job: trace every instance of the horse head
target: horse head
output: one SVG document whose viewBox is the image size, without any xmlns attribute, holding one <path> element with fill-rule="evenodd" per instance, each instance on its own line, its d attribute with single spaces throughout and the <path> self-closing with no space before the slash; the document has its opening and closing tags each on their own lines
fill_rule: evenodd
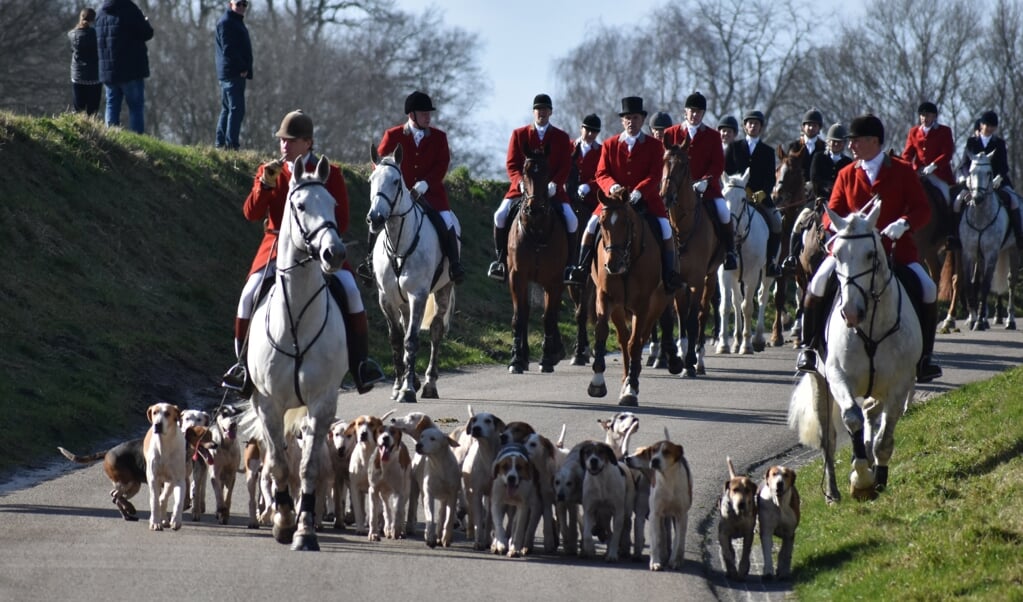
<svg viewBox="0 0 1023 602">
<path fill-rule="evenodd" d="M 776 183 L 772 193 L 776 204 L 780 209 L 784 209 L 803 204 L 806 199 L 805 177 L 801 165 L 805 148 L 801 142 L 793 142 L 786 153 L 781 144 L 777 148 L 777 154 L 779 161 L 776 171 Z"/>
<path fill-rule="evenodd" d="M 288 239 L 294 248 L 304 250 L 309 256 L 318 259 L 323 272 L 332 273 L 341 268 L 346 256 L 346 249 L 337 228 L 335 209 L 337 202 L 325 186 L 330 173 L 330 164 L 327 157 L 322 155 L 314 171 L 306 172 L 303 161 L 297 161 L 289 184 L 288 201 L 288 212 L 291 218 L 284 220 L 281 237 Z"/>
<path fill-rule="evenodd" d="M 369 179 L 370 187 L 370 206 L 366 219 L 371 232 L 376 233 L 380 231 L 388 220 L 393 217 L 403 215 L 411 209 L 412 203 L 409 191 L 404 182 L 400 166 L 403 156 L 403 148 L 399 143 L 394 151 L 389 155 L 382 157 L 378 155 L 376 147 L 371 147 L 371 157 L 374 167 Z"/>
<path fill-rule="evenodd" d="M 533 150 L 523 149 L 525 160 L 522 167 L 523 199 L 521 212 L 524 217 L 530 217 L 540 214 L 546 214 L 550 212 L 552 207 L 549 198 L 548 190 L 550 182 L 548 160 L 550 145 L 545 143 L 541 148 Z"/>
<path fill-rule="evenodd" d="M 692 185 L 689 157 L 688 153 L 689 139 L 687 138 L 682 145 L 671 145 L 665 148 L 660 194 L 664 200 L 666 208 L 670 210 L 677 205 L 681 205 L 687 208 L 692 206 L 696 196 L 692 188 Z"/>
<path fill-rule="evenodd" d="M 638 238 L 636 231 L 636 225 L 642 226 L 637 215 L 629 202 L 629 192 L 624 188 L 611 195 L 606 195 L 598 188 L 597 197 L 602 207 L 599 223 L 601 230 L 601 235 L 606 259 L 604 267 L 609 275 L 622 275 L 626 273 L 631 263 L 634 240 Z"/>
<path fill-rule="evenodd" d="M 995 151 L 988 153 L 981 152 L 976 154 L 966 151 L 971 161 L 967 180 L 967 184 L 973 203 L 980 203 L 994 190 L 994 176 L 991 162 L 991 158 Z"/>
<path fill-rule="evenodd" d="M 725 175 L 722 190 L 722 194 L 732 213 L 736 214 L 739 209 L 747 203 L 747 196 L 746 187 L 751 172 L 748 167 L 742 175 Z"/>
<path fill-rule="evenodd" d="M 848 328 L 856 328 L 866 316 L 872 302 L 876 302 L 892 280 L 884 247 L 876 230 L 876 224 L 881 211 L 881 201 L 877 200 L 868 214 L 854 213 L 844 219 L 825 206 L 828 215 L 837 232 L 832 241 L 831 254 L 835 261 L 835 272 L 839 281 L 841 314 Z"/>
</svg>

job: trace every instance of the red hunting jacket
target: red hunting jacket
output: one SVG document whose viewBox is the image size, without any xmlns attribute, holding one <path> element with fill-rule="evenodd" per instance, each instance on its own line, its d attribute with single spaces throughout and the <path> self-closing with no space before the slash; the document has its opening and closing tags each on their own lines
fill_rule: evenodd
<svg viewBox="0 0 1023 602">
<path fill-rule="evenodd" d="M 865 171 L 855 162 L 842 169 L 837 177 L 828 206 L 839 215 L 844 216 L 863 208 L 875 194 L 881 196 L 882 210 L 875 227 L 879 231 L 901 218 L 905 218 L 911 228 L 895 244 L 894 262 L 903 265 L 918 262 L 918 253 L 911 233 L 927 225 L 931 218 L 931 209 L 917 174 L 907 162 L 886 155 L 875 183 L 871 185 Z M 892 252 L 892 241 L 886 237 L 881 237 L 887 254 Z M 825 213 L 823 221 L 825 227 L 830 227 L 830 221 Z"/>
<path fill-rule="evenodd" d="M 929 132 L 925 133 L 921 125 L 912 127 L 907 136 L 905 148 L 902 154 L 902 158 L 910 163 L 914 169 L 918 170 L 932 163 L 936 163 L 936 170 L 933 174 L 950 185 L 956 183 L 951 166 L 951 161 L 955 151 L 952 132 L 948 126 L 935 123 Z"/>
<path fill-rule="evenodd" d="M 450 166 L 450 153 L 446 135 L 443 131 L 432 127 L 428 128 L 418 147 L 416 146 L 411 128 L 406 124 L 386 130 L 378 147 L 380 157 L 392 153 L 400 142 L 403 150 L 403 158 L 401 164 L 401 169 L 405 186 L 411 189 L 417 181 L 425 181 L 429 187 L 423 198 L 436 211 L 450 211 L 449 197 L 443 182 Z"/>
<path fill-rule="evenodd" d="M 510 182 L 510 186 L 505 198 L 513 198 L 520 195 L 519 184 L 522 180 L 522 170 L 525 160 L 524 148 L 534 151 L 549 145 L 548 164 L 550 181 L 557 185 L 558 191 L 555 198 L 567 204 L 570 200 L 565 190 L 565 184 L 568 178 L 571 166 L 573 146 L 568 134 L 552 125 L 548 125 L 542 142 L 533 123 L 514 130 L 510 138 L 507 152 L 506 167 Z"/>
<path fill-rule="evenodd" d="M 583 143 L 577 140 L 573 148 L 573 159 L 578 172 L 578 184 L 589 184 L 590 192 L 584 197 L 579 198 L 581 205 L 592 210 L 598 205 L 596 193 L 597 186 L 596 177 L 596 172 L 603 147 L 595 142 L 584 156 L 582 150 Z"/>
<path fill-rule="evenodd" d="M 609 194 L 612 186 L 617 183 L 630 191 L 637 190 L 641 192 L 647 211 L 657 217 L 667 217 L 663 201 L 659 193 L 660 180 L 662 176 L 664 147 L 660 141 L 644 133 L 640 133 L 630 154 L 627 144 L 621 135 L 604 140 L 596 173 L 596 181 L 605 194 Z M 599 214 L 603 205 L 598 204 L 595 213 Z"/>
<path fill-rule="evenodd" d="M 694 182 L 705 179 L 709 182 L 703 195 L 704 199 L 713 199 L 722 198 L 721 177 L 724 170 L 724 155 L 722 147 L 720 134 L 716 131 L 701 123 L 688 149 L 691 177 Z M 664 146 L 681 145 L 689 136 L 688 128 L 684 122 L 667 128 L 664 133 Z"/>
<path fill-rule="evenodd" d="M 256 222 L 268 218 L 268 224 L 259 248 L 250 268 L 249 275 L 263 269 L 271 259 L 276 259 L 276 241 L 281 225 L 291 177 L 291 165 L 286 162 L 278 175 L 275 188 L 265 189 L 260 182 L 264 169 L 262 165 L 257 170 L 252 188 L 243 205 L 243 215 L 249 221 Z M 349 223 L 349 201 L 345 181 L 339 168 L 332 164 L 325 186 L 336 201 L 335 218 L 339 233 L 343 234 L 347 231 Z M 319 158 L 310 152 L 306 162 L 306 171 L 314 171 Z M 346 261 L 345 268 L 350 269 Z"/>
</svg>

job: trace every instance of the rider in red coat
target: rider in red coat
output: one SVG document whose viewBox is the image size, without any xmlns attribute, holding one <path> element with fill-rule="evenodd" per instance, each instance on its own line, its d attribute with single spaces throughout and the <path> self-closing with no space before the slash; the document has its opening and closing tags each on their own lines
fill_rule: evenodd
<svg viewBox="0 0 1023 602">
<path fill-rule="evenodd" d="M 849 128 L 850 146 L 855 162 L 842 169 L 833 187 L 829 208 L 841 217 L 865 209 L 875 195 L 881 198 L 881 211 L 876 224 L 881 233 L 885 252 L 891 256 L 894 263 L 909 268 L 920 281 L 922 302 L 918 311 L 923 338 L 923 350 L 917 366 L 917 382 L 928 382 L 942 375 L 941 367 L 931 363 L 937 322 L 936 286 L 919 262 L 917 252 L 911 232 L 926 225 L 931 218 L 931 211 L 921 184 L 913 168 L 902 160 L 883 153 L 884 131 L 883 124 L 876 116 L 868 114 L 854 119 Z M 811 281 L 804 306 L 804 340 L 813 340 L 823 331 L 830 306 L 820 300 L 825 297 L 835 264 L 831 256 L 824 260 Z M 817 368 L 812 344 L 799 355 L 797 370 L 812 371 Z M 830 221 L 825 213 L 824 226 L 831 228 Z"/>
<path fill-rule="evenodd" d="M 694 183 L 694 189 L 706 200 L 712 200 L 718 220 L 713 220 L 719 239 L 725 248 L 724 270 L 733 270 L 737 268 L 737 257 L 735 251 L 735 238 L 731 215 L 724 200 L 721 185 L 721 177 L 724 170 L 724 155 L 721 144 L 721 135 L 703 123 L 707 105 L 706 98 L 699 92 L 695 92 L 687 97 L 685 103 L 685 121 L 665 129 L 664 146 L 679 145 L 689 139 L 688 151 L 691 177 Z"/>
<path fill-rule="evenodd" d="M 602 145 L 596 141 L 597 134 L 601 131 L 601 120 L 595 113 L 585 116 L 581 125 L 581 136 L 574 141 L 572 157 L 578 177 L 577 193 L 581 212 L 587 210 L 591 213 L 597 207 L 596 184 L 595 176 L 601 153 Z"/>
<path fill-rule="evenodd" d="M 952 130 L 948 127 L 937 122 L 937 106 L 931 102 L 924 102 L 918 107 L 919 124 L 911 128 L 908 134 L 902 156 L 926 181 L 928 186 L 932 186 L 940 192 L 946 204 L 950 204 L 950 194 L 949 187 L 954 184 L 954 178 L 951 161 L 955 151 Z M 950 227 L 949 223 L 944 226 Z"/>
<path fill-rule="evenodd" d="M 506 167 L 510 182 L 509 188 L 501 204 L 494 214 L 494 236 L 496 259 L 489 267 L 488 277 L 503 283 L 507 277 L 507 246 L 510 227 L 508 221 L 513 205 L 521 199 L 523 192 L 523 178 L 522 171 L 526 158 L 526 153 L 546 148 L 549 180 L 547 193 L 550 198 L 559 201 L 569 240 L 573 240 L 578 223 L 565 187 L 572 165 L 572 142 L 567 133 L 551 124 L 549 119 L 553 111 L 551 97 L 546 94 L 537 94 L 533 101 L 533 123 L 515 129 L 509 140 L 506 158 Z M 568 261 L 571 266 L 573 262 L 570 252 Z"/>
<path fill-rule="evenodd" d="M 381 157 L 391 154 L 400 143 L 403 150 L 401 169 L 403 181 L 413 197 L 424 206 L 434 211 L 427 211 L 427 215 L 437 230 L 444 253 L 449 262 L 449 276 L 457 285 L 465 281 L 465 271 L 461 264 L 459 243 L 460 227 L 457 218 L 451 210 L 444 182 L 450 163 L 450 154 L 446 134 L 442 131 L 429 125 L 435 109 L 429 96 L 423 92 L 415 91 L 405 99 L 404 109 L 408 119 L 405 123 L 386 130 L 378 146 L 378 153 Z M 372 253 L 378 233 L 370 232 L 368 239 L 367 251 L 363 262 L 357 269 L 358 276 L 368 285 L 373 285 Z"/>
<path fill-rule="evenodd" d="M 639 97 L 627 97 L 622 99 L 622 110 L 619 114 L 624 130 L 621 135 L 607 139 L 603 144 L 595 181 L 605 194 L 612 195 L 623 189 L 629 191 L 629 200 L 633 205 L 645 207 L 646 212 L 656 217 L 661 229 L 662 279 L 666 290 L 670 293 L 682 286 L 681 279 L 675 267 L 675 249 L 673 241 L 673 234 L 659 189 L 663 168 L 664 147 L 658 140 L 642 132 L 642 127 L 647 113 L 643 108 L 643 99 Z M 568 268 L 565 275 L 565 283 L 571 285 L 581 285 L 588 276 L 594 252 L 593 246 L 599 219 L 603 205 L 598 205 L 587 225 L 580 247 L 580 259 L 578 265 Z"/>
<path fill-rule="evenodd" d="M 264 163 L 257 169 L 252 188 L 242 207 L 244 217 L 252 222 L 264 221 L 264 236 L 253 260 L 238 305 L 235 322 L 235 349 L 239 361 L 224 375 L 223 386 L 237 390 L 247 398 L 251 391 L 251 382 L 248 378 L 244 353 L 251 316 L 259 300 L 265 281 L 275 277 L 276 245 L 288 196 L 293 167 L 297 161 L 303 161 L 307 171 L 314 171 L 320 158 L 313 154 L 313 121 L 299 109 L 285 116 L 277 133 L 280 143 L 281 158 Z M 342 269 L 327 278 L 328 287 L 341 308 L 347 333 L 349 369 L 360 393 L 368 392 L 383 376 L 375 362 L 368 359 L 368 323 L 365 309 L 349 266 L 346 261 Z M 332 164 L 325 187 L 336 200 L 335 217 L 338 233 L 345 234 L 349 224 L 349 202 L 345 181 L 339 168 Z"/>
</svg>

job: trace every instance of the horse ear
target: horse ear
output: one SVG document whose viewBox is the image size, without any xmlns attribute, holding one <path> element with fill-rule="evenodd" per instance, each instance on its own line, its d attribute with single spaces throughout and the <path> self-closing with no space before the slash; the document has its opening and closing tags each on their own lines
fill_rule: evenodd
<svg viewBox="0 0 1023 602">
<path fill-rule="evenodd" d="M 845 229 L 847 226 L 847 220 L 836 213 L 826 204 L 824 204 L 824 208 L 829 219 L 834 226 L 835 230 L 838 231 Z"/>
<path fill-rule="evenodd" d="M 371 161 L 374 167 L 380 162 L 380 158 L 377 147 L 371 143 Z"/>
<path fill-rule="evenodd" d="M 316 174 L 317 178 L 324 182 L 328 179 L 330 172 L 330 162 L 328 158 L 324 155 L 322 155 L 317 165 L 316 170 Z"/>
<path fill-rule="evenodd" d="M 748 183 L 750 175 L 750 168 L 747 168 L 744 172 L 741 178 L 742 183 L 742 187 L 745 187 L 746 183 Z"/>
<path fill-rule="evenodd" d="M 871 210 L 866 217 L 868 224 L 871 229 L 875 228 L 877 222 L 881 212 L 882 202 L 879 197 Z"/>
<path fill-rule="evenodd" d="M 777 147 L 777 155 L 778 159 L 784 161 L 786 157 L 786 154 L 781 144 L 780 143 Z"/>
<path fill-rule="evenodd" d="M 296 160 L 294 163 L 294 169 L 292 174 L 293 180 L 297 182 L 302 176 L 305 172 L 305 165 L 304 161 L 300 160 Z"/>
</svg>

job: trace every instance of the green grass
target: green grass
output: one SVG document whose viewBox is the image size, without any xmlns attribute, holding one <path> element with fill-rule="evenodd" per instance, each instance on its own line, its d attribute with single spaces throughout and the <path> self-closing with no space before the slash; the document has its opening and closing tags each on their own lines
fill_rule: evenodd
<svg viewBox="0 0 1023 602">
<path fill-rule="evenodd" d="M 941 600 L 955 598 L 971 600 L 1023 600 L 1023 402 L 1023 369 L 1016 369 L 987 381 L 976 383 L 914 406 L 897 428 L 889 489 L 873 502 L 857 503 L 848 496 L 848 450 L 839 450 L 837 473 L 844 497 L 842 503 L 828 508 L 821 492 L 822 467 L 820 461 L 800 470 L 802 517 L 795 548 L 796 594 L 800 600 Z"/>
</svg>

